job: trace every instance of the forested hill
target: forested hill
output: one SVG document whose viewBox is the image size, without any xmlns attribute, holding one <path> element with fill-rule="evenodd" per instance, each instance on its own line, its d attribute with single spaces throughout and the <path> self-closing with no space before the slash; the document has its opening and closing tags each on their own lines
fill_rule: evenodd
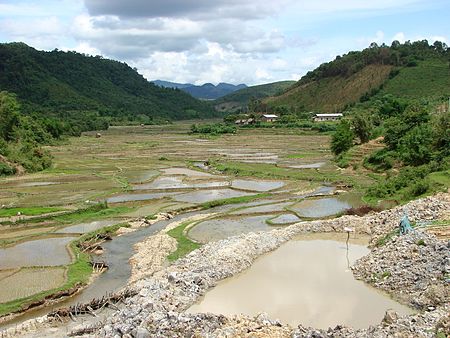
<svg viewBox="0 0 450 338">
<path fill-rule="evenodd" d="M 216 110 L 221 111 L 234 112 L 239 110 L 243 107 L 248 105 L 251 100 L 256 100 L 265 98 L 270 96 L 274 96 L 279 94 L 285 91 L 290 87 L 295 84 L 295 81 L 280 81 L 278 82 L 270 83 L 266 84 L 247 87 L 241 89 L 217 99 L 214 103 Z"/>
<path fill-rule="evenodd" d="M 309 72 L 287 91 L 280 95 L 266 99 L 265 103 L 273 107 L 284 107 L 298 111 L 307 111 L 330 112 L 340 111 L 358 102 L 362 102 L 377 94 L 383 95 L 388 94 L 409 99 L 430 98 L 439 98 L 443 96 L 450 96 L 450 50 L 445 44 L 438 41 L 430 45 L 427 40 L 412 42 L 407 41 L 403 45 L 395 40 L 391 46 L 372 44 L 362 51 L 350 52 L 342 56 L 337 56 L 335 60 L 321 65 L 313 71 Z"/>
<path fill-rule="evenodd" d="M 160 119 L 184 119 L 210 117 L 216 114 L 208 104 L 195 99 L 180 90 L 158 87 L 148 81 L 125 63 L 102 58 L 101 56 L 88 56 L 75 52 L 65 52 L 56 50 L 49 52 L 39 51 L 22 43 L 0 44 L 0 91 L 6 91 L 16 94 L 21 104 L 24 112 L 39 112 L 55 116 L 80 115 L 80 112 L 93 112 L 101 116 L 110 116 L 119 121 L 133 120 L 137 118 L 143 122 L 149 122 Z"/>
</svg>

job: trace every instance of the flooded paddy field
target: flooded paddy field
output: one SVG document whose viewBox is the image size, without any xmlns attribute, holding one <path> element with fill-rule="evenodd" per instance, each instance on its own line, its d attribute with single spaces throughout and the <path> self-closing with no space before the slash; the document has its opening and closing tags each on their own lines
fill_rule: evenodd
<svg viewBox="0 0 450 338">
<path fill-rule="evenodd" d="M 32 240 L 21 243 L 11 247 L 0 248 L 0 269 L 8 269 L 21 267 L 44 266 L 52 266 L 65 265 L 71 262 L 71 258 L 67 246 L 75 237 L 55 237 L 44 239 Z"/>
<path fill-rule="evenodd" d="M 0 178 L 0 204 L 7 208 L 31 208 L 56 207 L 65 212 L 81 211 L 60 219 L 44 213 L 36 219 L 15 216 L 0 220 L 0 241 L 0 246 L 0 279 L 5 271 L 22 267 L 58 266 L 62 268 L 73 260 L 66 246 L 80 235 L 122 222 L 127 222 L 137 218 L 151 218 L 159 212 L 175 212 L 216 200 L 233 199 L 235 204 L 222 206 L 219 211 L 224 217 L 200 223 L 189 231 L 189 236 L 202 242 L 253 231 L 273 229 L 268 220 L 275 225 L 284 225 L 301 220 L 286 208 L 298 203 L 295 213 L 300 215 L 302 199 L 322 185 L 345 180 L 348 175 L 340 173 L 332 165 L 323 165 L 317 170 L 284 167 L 329 161 L 329 135 L 276 130 L 243 130 L 237 135 L 225 135 L 213 138 L 203 138 L 188 134 L 190 123 L 163 126 L 129 127 L 112 127 L 98 138 L 92 133 L 68 140 L 66 144 L 48 147 L 54 158 L 54 167 L 43 172 L 19 177 Z M 133 252 L 132 244 L 141 237 L 127 234 L 130 242 L 113 241 L 102 244 L 110 269 L 98 278 L 100 287 L 86 289 L 85 299 L 103 294 L 105 290 L 117 289 L 125 284 L 129 274 L 125 272 L 128 258 Z M 83 211 L 94 204 L 107 201 L 107 209 L 91 213 Z M 221 164 L 238 166 L 236 171 L 220 170 Z M 22 285 L 29 290 L 42 290 L 46 281 L 37 277 L 35 281 L 41 281 L 41 289 Z M 255 201 L 239 199 L 254 196 L 261 193 L 266 194 Z M 125 266 L 118 274 L 114 272 L 118 265 Z M 329 194 L 331 188 L 325 188 L 322 194 Z M 249 167 L 252 173 L 240 172 Z M 54 234 L 59 237 L 42 238 Z"/>
<path fill-rule="evenodd" d="M 255 216 L 231 218 L 222 218 L 204 221 L 194 226 L 188 233 L 189 237 L 201 243 L 205 243 L 222 239 L 232 236 L 239 235 L 245 233 L 259 231 L 268 231 L 274 229 L 265 221 L 272 215 L 265 215 L 263 216 Z"/>
<path fill-rule="evenodd" d="M 366 328 L 370 325 L 379 323 L 388 309 L 392 309 L 401 315 L 414 313 L 411 309 L 394 301 L 386 295 L 360 281 L 355 280 L 349 268 L 356 260 L 369 252 L 367 248 L 368 238 L 351 239 L 347 247 L 345 240 L 345 235 L 325 234 L 300 236 L 284 244 L 277 250 L 259 258 L 247 271 L 220 282 L 215 288 L 208 292 L 200 302 L 189 309 L 187 313 L 211 312 L 217 314 L 232 315 L 245 314 L 253 316 L 265 311 L 272 318 L 276 318 L 295 327 L 299 324 L 319 328 L 327 328 L 342 324 L 358 328 Z"/>
<path fill-rule="evenodd" d="M 0 274 L 0 303 L 3 303 L 33 295 L 43 291 L 51 290 L 60 286 L 65 282 L 65 277 L 66 269 L 62 267 L 55 267 L 51 268 L 32 268 L 22 269 L 9 275 L 4 277 Z"/>
</svg>

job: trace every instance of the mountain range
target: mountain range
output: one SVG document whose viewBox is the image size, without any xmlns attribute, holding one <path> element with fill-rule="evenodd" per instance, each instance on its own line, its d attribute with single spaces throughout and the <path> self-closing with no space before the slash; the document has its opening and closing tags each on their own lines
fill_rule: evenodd
<svg viewBox="0 0 450 338">
<path fill-rule="evenodd" d="M 206 83 L 200 86 L 188 83 L 184 84 L 166 81 L 158 80 L 153 81 L 153 83 L 158 86 L 168 88 L 174 88 L 179 89 L 191 95 L 196 98 L 206 100 L 214 100 L 236 91 L 248 87 L 244 84 L 235 85 L 226 83 L 220 83 L 216 86 L 211 83 Z"/>
</svg>

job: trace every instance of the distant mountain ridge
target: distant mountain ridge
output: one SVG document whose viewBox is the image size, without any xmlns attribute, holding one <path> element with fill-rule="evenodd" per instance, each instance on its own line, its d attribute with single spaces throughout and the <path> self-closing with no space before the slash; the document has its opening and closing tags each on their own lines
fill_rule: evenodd
<svg viewBox="0 0 450 338">
<path fill-rule="evenodd" d="M 201 99 L 214 100 L 244 88 L 248 87 L 244 84 L 235 85 L 226 83 L 220 83 L 216 86 L 211 83 L 206 83 L 200 86 L 188 83 L 184 84 L 166 81 L 160 80 L 151 81 L 156 85 L 162 87 L 179 89 L 191 95 L 196 98 Z"/>
</svg>

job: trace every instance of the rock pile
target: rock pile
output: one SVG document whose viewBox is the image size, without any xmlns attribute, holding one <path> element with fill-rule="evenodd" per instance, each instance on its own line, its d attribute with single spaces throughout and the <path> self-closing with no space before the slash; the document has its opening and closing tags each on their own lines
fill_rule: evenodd
<svg viewBox="0 0 450 338">
<path fill-rule="evenodd" d="M 435 307 L 450 302 L 449 283 L 445 280 L 450 273 L 450 249 L 447 243 L 439 240 L 434 236 L 418 230 L 403 236 L 396 236 L 385 245 L 375 248 L 366 256 L 358 260 L 352 268 L 355 276 L 369 283 L 394 295 L 402 301 L 408 303 L 414 307 L 422 310 Z"/>
<path fill-rule="evenodd" d="M 449 248 L 446 243 L 438 240 L 433 236 L 417 230 L 408 236 L 395 237 L 383 246 L 374 248 L 370 254 L 357 262 L 353 269 L 354 275 L 425 311 L 417 314 L 403 317 L 391 312 L 386 315 L 384 321 L 378 325 L 364 330 L 358 330 L 341 326 L 326 330 L 301 327 L 294 328 L 269 319 L 263 314 L 256 317 L 238 316 L 229 317 L 209 314 L 188 314 L 183 312 L 221 280 L 236 274 L 248 268 L 256 258 L 275 249 L 297 234 L 305 232 L 344 232 L 344 227 L 352 227 L 356 232 L 372 234 L 372 244 L 397 227 L 404 208 L 400 207 L 379 213 L 363 216 L 344 216 L 337 219 L 301 223 L 267 232 L 250 233 L 207 244 L 189 254 L 168 267 L 161 270 L 164 254 L 152 261 L 147 258 L 156 254 L 155 249 L 164 253 L 173 249 L 173 244 L 167 242 L 169 237 L 165 231 L 178 225 L 174 223 L 158 235 L 150 237 L 137 247 L 138 252 L 134 258 L 133 269 L 138 270 L 133 283 L 128 286 L 137 291 L 136 295 L 125 300 L 124 305 L 104 322 L 93 336 L 118 337 L 316 337 L 431 337 L 441 331 L 445 336 L 450 334 L 448 315 L 450 309 L 447 281 L 449 270 Z M 411 220 L 432 220 L 448 216 L 450 208 L 450 194 L 440 194 L 409 203 L 406 207 Z"/>
</svg>

